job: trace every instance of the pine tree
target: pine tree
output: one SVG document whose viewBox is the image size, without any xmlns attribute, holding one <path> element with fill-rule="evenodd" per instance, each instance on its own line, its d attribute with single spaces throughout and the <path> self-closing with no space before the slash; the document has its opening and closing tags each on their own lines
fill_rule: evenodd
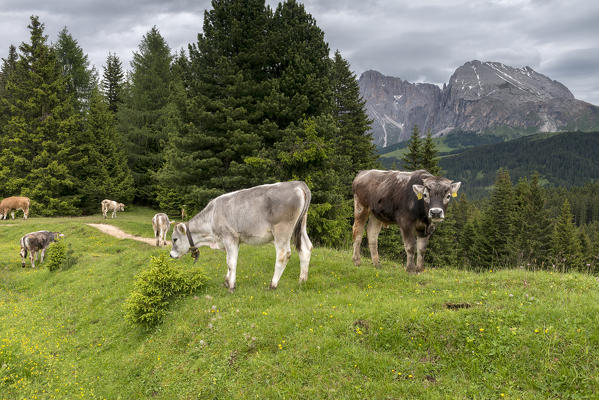
<svg viewBox="0 0 599 400">
<path fill-rule="evenodd" d="M 75 158 L 79 160 L 75 165 L 76 175 L 79 181 L 78 188 L 81 197 L 80 206 L 84 214 L 97 212 L 100 203 L 103 199 L 108 198 L 127 203 L 133 198 L 133 180 L 127 164 L 127 158 L 123 148 L 122 140 L 117 131 L 115 117 L 97 88 L 95 88 L 90 95 L 89 105 L 79 142 L 75 147 L 81 155 Z"/>
<path fill-rule="evenodd" d="M 83 51 L 76 40 L 72 36 L 65 27 L 59 33 L 58 40 L 54 47 L 56 51 L 57 57 L 67 81 L 67 91 L 71 96 L 74 102 L 74 108 L 82 112 L 87 106 L 92 92 L 96 84 L 97 78 L 97 73 L 93 67 L 90 68 L 88 57 Z"/>
<path fill-rule="evenodd" d="M 361 98 L 355 74 L 351 72 L 349 64 L 341 55 L 339 51 L 335 51 L 331 73 L 331 80 L 334 98 L 334 112 L 338 133 L 334 139 L 339 153 L 348 157 L 349 164 L 345 171 L 345 184 L 349 193 L 352 181 L 358 171 L 376 167 L 376 154 L 371 135 L 369 131 L 371 122 L 368 118 L 365 111 L 365 101 Z"/>
<path fill-rule="evenodd" d="M 412 171 L 422 169 L 422 145 L 419 132 L 419 129 L 417 125 L 414 125 L 411 137 L 408 146 L 408 152 L 402 156 L 403 168 L 409 171 Z"/>
<path fill-rule="evenodd" d="M 427 132 L 426 138 L 422 144 L 421 152 L 422 156 L 421 164 L 422 168 L 434 175 L 440 175 L 441 170 L 438 164 L 438 160 L 437 156 L 438 152 L 435 144 L 432 139 L 432 133 L 430 129 Z"/>
<path fill-rule="evenodd" d="M 118 117 L 120 129 L 125 139 L 125 146 L 127 150 L 129 168 L 132 172 L 135 184 L 135 201 L 149 205 L 156 203 L 157 190 L 156 186 L 155 175 L 162 166 L 164 157 L 163 148 L 166 138 L 164 128 L 166 124 L 166 108 L 168 104 L 170 81 L 171 77 L 170 70 L 172 57 L 168 45 L 155 26 L 143 38 L 139 46 L 139 51 L 133 54 L 130 93 L 119 109 Z"/>
<path fill-rule="evenodd" d="M 516 209 L 516 222 L 514 235 L 515 249 L 517 249 L 516 262 L 521 266 L 535 266 L 540 267 L 546 264 L 548 260 L 548 254 L 551 231 L 551 223 L 543 189 L 539 184 L 538 174 L 535 174 L 530 182 L 525 178 L 520 179 L 515 189 Z"/>
<path fill-rule="evenodd" d="M 576 227 L 573 221 L 573 216 L 569 202 L 567 199 L 563 202 L 559 216 L 555 222 L 551 239 L 551 252 L 553 264 L 555 269 L 565 272 L 573 269 L 575 270 L 581 268 L 582 261 L 581 246 L 577 233 Z"/>
<path fill-rule="evenodd" d="M 75 214 L 79 212 L 76 207 L 78 198 L 72 194 L 76 184 L 70 164 L 71 143 L 80 125 L 80 115 L 74 110 L 72 95 L 67 92 L 67 82 L 59 64 L 54 49 L 47 45 L 47 38 L 44 34 L 44 26 L 36 16 L 32 16 L 30 26 L 30 43 L 23 42 L 19 47 L 20 55 L 13 73 L 8 76 L 6 87 L 10 111 L 7 122 L 0 157 L 0 163 L 3 167 L 1 177 L 5 192 L 12 195 L 21 194 L 32 198 L 32 213 L 55 214 Z"/>
<path fill-rule="evenodd" d="M 500 169 L 497 174 L 495 185 L 490 200 L 489 204 L 482 213 L 474 238 L 473 252 L 479 268 L 484 269 L 499 267 L 503 267 L 513 265 L 515 249 L 512 240 L 515 229 L 515 200 L 511 180 L 508 171 Z"/>
<path fill-rule="evenodd" d="M 107 100 L 109 109 L 115 114 L 118 110 L 119 106 L 123 100 L 124 72 L 122 68 L 122 63 L 116 54 L 109 53 L 106 60 L 106 65 L 104 66 L 103 77 L 101 83 L 101 88 Z"/>
</svg>

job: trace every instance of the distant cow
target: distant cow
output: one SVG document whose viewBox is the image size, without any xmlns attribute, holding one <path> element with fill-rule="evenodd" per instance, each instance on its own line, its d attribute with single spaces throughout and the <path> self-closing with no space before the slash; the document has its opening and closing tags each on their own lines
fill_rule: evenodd
<svg viewBox="0 0 599 400">
<path fill-rule="evenodd" d="M 14 196 L 3 199 L 0 203 L 0 215 L 1 219 L 6 219 L 9 211 L 13 220 L 15 217 L 15 211 L 22 210 L 24 214 L 24 219 L 28 218 L 29 209 L 30 205 L 30 199 L 27 197 Z"/>
<path fill-rule="evenodd" d="M 20 245 L 21 247 L 20 254 L 22 258 L 22 267 L 25 267 L 25 258 L 27 257 L 27 253 L 30 252 L 31 268 L 36 268 L 34 263 L 37 251 L 41 251 L 41 258 L 40 262 L 43 262 L 46 250 L 49 245 L 60 237 L 65 236 L 59 232 L 39 231 L 26 234 L 20 240 Z"/>
<path fill-rule="evenodd" d="M 270 287 L 275 289 L 291 255 L 290 241 L 293 236 L 300 261 L 300 283 L 307 280 L 312 244 L 306 232 L 307 212 L 311 198 L 311 193 L 307 185 L 300 181 L 292 181 L 259 186 L 230 193 L 215 198 L 199 213 L 186 223 L 178 223 L 173 230 L 171 257 L 178 258 L 191 251 L 193 256 L 197 259 L 198 253 L 197 247 L 204 246 L 219 249 L 226 249 L 228 270 L 225 279 L 225 285 L 231 292 L 235 287 L 239 243 L 246 243 L 254 245 L 274 242 L 276 250 L 275 270 Z"/>
<path fill-rule="evenodd" d="M 355 265 L 360 265 L 360 246 L 365 223 L 370 214 L 367 230 L 367 236 L 372 260 L 375 267 L 380 267 L 378 252 L 378 236 L 382 227 L 391 224 L 399 224 L 407 256 L 406 268 L 408 272 L 421 272 L 424 268 L 424 255 L 429 238 L 435 228 L 435 223 L 443 221 L 447 206 L 451 198 L 456 196 L 462 182 L 453 182 L 446 178 L 434 176 L 425 170 L 410 172 L 374 170 L 359 171 L 353 182 L 354 204 L 353 247 L 353 260 Z M 415 248 L 417 248 L 417 261 L 415 266 L 414 261 Z"/>
<path fill-rule="evenodd" d="M 118 203 L 114 201 L 106 199 L 101 202 L 102 208 L 103 218 L 106 219 L 107 217 L 107 212 L 111 210 L 112 210 L 112 218 L 116 218 L 116 212 L 119 211 L 124 211 L 125 205 L 122 203 Z"/>
<path fill-rule="evenodd" d="M 166 213 L 158 213 L 153 217 L 152 222 L 153 228 L 156 240 L 156 246 L 160 246 L 160 240 L 162 240 L 164 245 L 166 245 L 166 236 L 170 228 L 170 225 L 175 223 L 175 221 L 170 221 Z"/>
</svg>

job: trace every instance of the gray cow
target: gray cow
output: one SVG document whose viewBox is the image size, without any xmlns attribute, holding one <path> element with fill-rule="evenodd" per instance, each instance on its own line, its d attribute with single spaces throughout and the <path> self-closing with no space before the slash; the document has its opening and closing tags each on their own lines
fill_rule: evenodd
<svg viewBox="0 0 599 400">
<path fill-rule="evenodd" d="M 175 221 L 170 221 L 166 213 L 158 213 L 153 217 L 152 222 L 153 228 L 156 240 L 156 247 L 160 246 L 161 240 L 165 246 L 167 244 L 166 239 L 167 234 L 170 228 L 170 225 L 175 223 Z"/>
<path fill-rule="evenodd" d="M 25 268 L 25 259 L 27 256 L 28 252 L 30 253 L 31 267 L 36 268 L 34 263 L 37 251 L 41 251 L 41 258 L 40 262 L 43 262 L 46 249 L 52 242 L 57 241 L 59 237 L 63 237 L 65 235 L 59 232 L 39 231 L 25 234 L 20 240 L 21 249 L 20 254 L 22 258 L 22 267 Z"/>
<path fill-rule="evenodd" d="M 311 193 L 307 185 L 300 181 L 292 181 L 259 186 L 230 193 L 215 198 L 199 213 L 186 223 L 178 223 L 173 230 L 171 257 L 178 258 L 191 251 L 193 256 L 197 259 L 198 252 L 197 247 L 204 246 L 225 250 L 228 268 L 224 284 L 231 292 L 235 288 L 238 253 L 240 242 L 255 245 L 274 242 L 276 250 L 276 260 L 274 273 L 270 287 L 275 289 L 291 255 L 290 241 L 293 236 L 300 261 L 300 283 L 307 280 L 312 244 L 306 232 L 307 212 L 311 198 Z"/>
<path fill-rule="evenodd" d="M 409 172 L 396 171 L 366 170 L 358 173 L 353 182 L 354 204 L 353 246 L 353 260 L 355 265 L 360 265 L 360 247 L 365 224 L 370 215 L 367 230 L 367 236 L 372 260 L 375 267 L 380 267 L 378 252 L 378 236 L 382 227 L 391 224 L 399 224 L 407 256 L 406 268 L 408 272 L 420 272 L 424 270 L 424 256 L 429 238 L 435 228 L 435 223 L 443 221 L 448 203 L 452 197 L 456 198 L 461 182 L 453 182 L 446 178 L 435 176 L 424 170 Z M 415 266 L 414 261 L 415 250 L 417 250 L 417 261 Z"/>
<path fill-rule="evenodd" d="M 101 202 L 103 217 L 105 220 L 107 217 L 107 212 L 111 210 L 112 210 L 112 218 L 116 218 L 116 212 L 119 211 L 124 211 L 125 206 L 123 203 L 119 203 L 115 201 L 107 199 L 105 199 Z"/>
</svg>

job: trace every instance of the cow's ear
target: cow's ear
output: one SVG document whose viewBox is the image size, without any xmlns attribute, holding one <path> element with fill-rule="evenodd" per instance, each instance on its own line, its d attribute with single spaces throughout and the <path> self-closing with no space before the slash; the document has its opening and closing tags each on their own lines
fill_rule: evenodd
<svg viewBox="0 0 599 400">
<path fill-rule="evenodd" d="M 418 199 L 419 200 L 421 200 L 423 198 L 424 186 L 422 185 L 415 184 L 411 186 Z"/>
<path fill-rule="evenodd" d="M 184 224 L 179 224 L 176 226 L 178 231 L 182 234 L 186 234 L 186 228 Z"/>
<path fill-rule="evenodd" d="M 457 193 L 461 185 L 461 182 L 456 182 L 451 184 L 451 193 L 452 197 L 457 197 Z"/>
</svg>

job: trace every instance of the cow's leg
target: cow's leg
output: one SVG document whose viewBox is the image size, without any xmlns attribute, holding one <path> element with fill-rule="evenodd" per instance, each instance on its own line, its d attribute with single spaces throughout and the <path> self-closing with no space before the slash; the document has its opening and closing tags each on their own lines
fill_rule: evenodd
<svg viewBox="0 0 599 400">
<path fill-rule="evenodd" d="M 311 254 L 313 246 L 307 234 L 305 222 L 301 231 L 302 239 L 300 249 L 298 249 L 300 264 L 300 273 L 299 282 L 302 283 L 306 281 L 308 277 L 308 273 Z M 306 218 L 306 216 L 303 217 Z"/>
<path fill-rule="evenodd" d="M 114 209 L 112 213 L 112 218 L 113 220 L 116 216 L 116 209 Z"/>
<path fill-rule="evenodd" d="M 103 219 L 106 219 L 107 217 L 107 210 L 103 205 L 102 209 Z"/>
<path fill-rule="evenodd" d="M 380 265 L 378 251 L 378 236 L 383 225 L 383 223 L 372 214 L 368 222 L 367 231 L 368 242 L 371 255 L 372 262 L 376 268 L 380 268 Z"/>
<path fill-rule="evenodd" d="M 12 210 L 10 214 L 11 214 L 11 219 L 13 219 L 14 221 L 15 217 L 15 210 Z"/>
<path fill-rule="evenodd" d="M 236 278 L 236 270 L 238 257 L 239 245 L 238 241 L 234 240 L 226 240 L 224 243 L 226 254 L 226 258 L 228 269 L 224 284 L 232 293 L 235 288 Z"/>
<path fill-rule="evenodd" d="M 422 272 L 424 269 L 424 257 L 429 238 L 431 236 L 418 236 L 417 239 L 417 255 L 416 268 L 418 272 Z"/>
<path fill-rule="evenodd" d="M 360 253 L 360 249 L 364 228 L 370 211 L 368 207 L 363 206 L 359 201 L 356 195 L 354 195 L 354 222 L 352 231 L 353 249 L 353 254 L 352 258 L 355 266 L 360 265 L 361 257 Z"/>
<path fill-rule="evenodd" d="M 35 260 L 36 252 L 32 250 L 30 251 L 30 255 L 31 267 L 34 268 L 35 268 Z"/>
<path fill-rule="evenodd" d="M 45 255 L 46 248 L 43 248 L 41 251 L 41 256 L 40 263 L 43 263 Z"/>
<path fill-rule="evenodd" d="M 276 258 L 275 269 L 272 280 L 271 279 L 270 289 L 276 289 L 281 276 L 285 269 L 288 261 L 291 255 L 290 243 L 289 238 L 286 242 L 282 241 L 277 241 L 277 238 L 275 238 Z M 306 273 L 306 280 L 307 278 L 307 271 Z"/>
<path fill-rule="evenodd" d="M 29 209 L 27 208 L 23 210 L 24 214 L 24 219 L 26 220 L 28 217 Z"/>
<path fill-rule="evenodd" d="M 406 253 L 407 254 L 406 267 L 407 272 L 417 272 L 414 262 L 414 257 L 416 250 L 416 241 L 415 234 L 412 229 L 408 229 L 400 228 L 403 240 Z"/>
</svg>

